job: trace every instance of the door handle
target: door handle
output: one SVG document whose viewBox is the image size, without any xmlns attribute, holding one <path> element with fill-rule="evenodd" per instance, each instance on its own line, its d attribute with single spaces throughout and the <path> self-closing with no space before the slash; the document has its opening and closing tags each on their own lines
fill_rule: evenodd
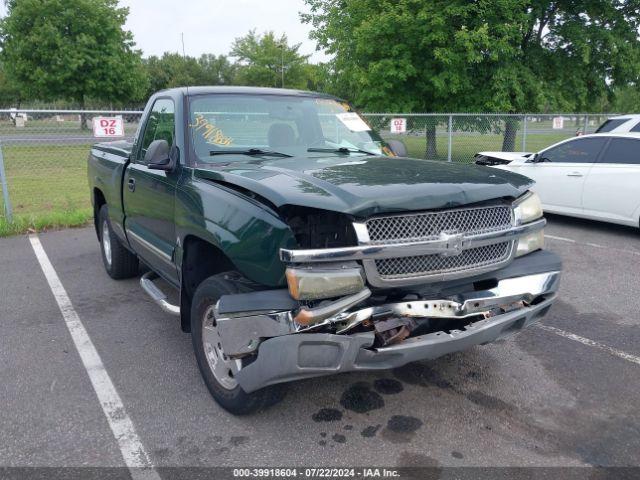
<svg viewBox="0 0 640 480">
<path fill-rule="evenodd" d="M 566 175 L 569 177 L 583 177 L 583 174 L 582 174 L 578 172 L 573 172 Z"/>
<path fill-rule="evenodd" d="M 128 189 L 132 192 L 136 191 L 135 190 L 135 188 L 136 182 L 134 178 L 129 178 L 128 181 Z"/>
</svg>

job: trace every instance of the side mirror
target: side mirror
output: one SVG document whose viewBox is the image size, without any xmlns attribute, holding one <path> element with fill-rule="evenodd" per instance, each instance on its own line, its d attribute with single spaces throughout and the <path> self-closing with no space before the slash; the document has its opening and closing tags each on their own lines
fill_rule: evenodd
<svg viewBox="0 0 640 480">
<path fill-rule="evenodd" d="M 396 156 L 401 157 L 407 157 L 408 155 L 407 149 L 405 145 L 402 141 L 396 140 L 387 140 L 386 142 L 391 150 Z"/>
<path fill-rule="evenodd" d="M 530 163 L 534 163 L 534 164 L 547 162 L 549 161 L 548 159 L 541 156 L 541 154 L 537 153 L 534 155 L 533 155 L 529 161 Z"/>
<path fill-rule="evenodd" d="M 171 153 L 171 148 L 166 140 L 160 139 L 152 142 L 149 146 L 144 157 L 144 161 L 149 169 L 158 170 L 171 171 L 175 166 Z"/>
</svg>

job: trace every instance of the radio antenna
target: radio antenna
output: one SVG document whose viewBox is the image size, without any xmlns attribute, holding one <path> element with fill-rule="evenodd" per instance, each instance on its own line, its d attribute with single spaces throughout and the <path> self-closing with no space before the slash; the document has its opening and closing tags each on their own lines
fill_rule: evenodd
<svg viewBox="0 0 640 480">
<path fill-rule="evenodd" d="M 183 58 L 185 61 L 185 67 L 186 65 L 186 61 L 187 59 L 185 50 L 184 33 L 185 32 L 181 32 L 181 40 L 182 48 Z M 188 79 L 186 85 L 186 89 L 187 97 L 189 96 L 189 90 Z"/>
</svg>

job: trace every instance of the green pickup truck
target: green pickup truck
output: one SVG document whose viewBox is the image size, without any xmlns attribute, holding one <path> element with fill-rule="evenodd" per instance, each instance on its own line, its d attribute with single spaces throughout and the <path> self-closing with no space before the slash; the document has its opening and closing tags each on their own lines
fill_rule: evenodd
<svg viewBox="0 0 640 480">
<path fill-rule="evenodd" d="M 407 158 L 402 143 L 383 140 L 345 101 L 323 94 L 277 89 L 234 87 L 197 87 L 159 91 L 149 101 L 133 142 L 96 143 L 89 156 L 88 174 L 96 228 L 106 272 L 115 280 L 141 275 L 141 287 L 163 310 L 180 318 L 182 331 L 191 333 L 196 358 L 206 386 L 219 404 L 234 414 L 248 413 L 280 399 L 284 382 L 350 371 L 388 369 L 494 341 L 521 330 L 544 316 L 554 301 L 560 280 L 561 263 L 556 254 L 543 250 L 545 222 L 538 197 L 529 190 L 532 181 L 519 175 L 482 167 Z"/>
</svg>

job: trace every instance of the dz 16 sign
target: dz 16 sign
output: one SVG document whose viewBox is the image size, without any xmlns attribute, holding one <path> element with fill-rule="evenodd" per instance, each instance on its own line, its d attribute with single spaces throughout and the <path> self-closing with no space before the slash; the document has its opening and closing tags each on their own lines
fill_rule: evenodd
<svg viewBox="0 0 640 480">
<path fill-rule="evenodd" d="M 124 130 L 123 119 L 120 117 L 93 117 L 93 129 L 94 137 L 124 137 Z"/>
<path fill-rule="evenodd" d="M 391 121 L 391 133 L 406 133 L 407 128 L 406 123 L 406 118 L 392 118 Z"/>
<path fill-rule="evenodd" d="M 554 117 L 553 120 L 552 128 L 555 129 L 560 130 L 564 128 L 564 118 L 562 117 Z"/>
</svg>

